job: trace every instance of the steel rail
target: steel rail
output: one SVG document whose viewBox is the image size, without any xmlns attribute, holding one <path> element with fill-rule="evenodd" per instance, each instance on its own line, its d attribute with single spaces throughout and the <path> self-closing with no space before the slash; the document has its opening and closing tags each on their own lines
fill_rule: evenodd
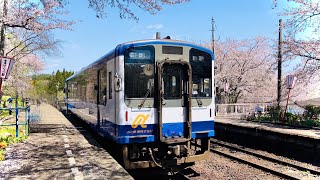
<svg viewBox="0 0 320 180">
<path fill-rule="evenodd" d="M 282 173 L 282 172 L 275 169 L 266 167 L 258 164 L 251 161 L 245 160 L 233 155 L 229 153 L 228 153 L 218 150 L 211 148 L 210 151 L 226 157 L 230 159 L 232 159 L 244 164 L 246 164 L 253 167 L 264 171 L 280 177 L 282 178 L 289 179 L 298 180 L 301 178 L 296 177 L 286 174 Z"/>
<path fill-rule="evenodd" d="M 262 155 L 258 153 L 244 149 L 240 148 L 239 147 L 224 143 L 224 142 L 219 141 L 215 140 L 211 140 L 211 143 L 216 144 L 217 144 L 220 146 L 227 147 L 227 148 L 242 152 L 247 154 L 255 156 L 259 158 L 260 158 L 273 162 L 284 165 L 292 167 L 302 171 L 308 171 L 312 174 L 316 175 L 320 175 L 320 171 L 318 170 L 313 169 L 305 167 L 304 167 L 300 165 L 295 164 L 281 160 L 273 158 L 268 156 Z"/>
<path fill-rule="evenodd" d="M 176 177 L 176 178 L 188 180 L 190 179 L 188 176 L 179 171 L 179 173 L 178 171 L 176 175 L 180 175 L 180 177 Z"/>
</svg>

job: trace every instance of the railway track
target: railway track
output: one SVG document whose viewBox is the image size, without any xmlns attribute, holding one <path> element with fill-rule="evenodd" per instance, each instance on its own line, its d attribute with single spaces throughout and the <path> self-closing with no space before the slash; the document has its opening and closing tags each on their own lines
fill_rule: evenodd
<svg viewBox="0 0 320 180">
<path fill-rule="evenodd" d="M 227 149 L 228 150 L 219 150 L 215 148 L 211 148 L 211 152 L 213 152 L 226 157 L 237 161 L 248 165 L 269 173 L 273 174 L 282 178 L 289 179 L 301 179 L 301 177 L 300 177 L 286 173 L 280 170 L 278 169 L 280 168 L 269 167 L 258 162 L 260 162 L 262 158 L 262 160 L 270 162 L 274 164 L 278 164 L 284 167 L 289 167 L 293 168 L 302 172 L 308 172 L 314 175 L 316 175 L 320 176 L 320 171 L 313 169 L 307 168 L 300 165 L 295 164 L 277 159 L 267 156 L 259 154 L 255 152 L 244 149 L 238 147 L 233 145 L 227 144 L 223 142 L 215 140 L 211 140 L 211 143 Z M 258 159 L 258 161 L 250 160 L 247 159 L 249 158 L 244 158 L 240 156 L 238 152 L 246 154 L 246 156 L 250 156 L 251 159 Z"/>
</svg>

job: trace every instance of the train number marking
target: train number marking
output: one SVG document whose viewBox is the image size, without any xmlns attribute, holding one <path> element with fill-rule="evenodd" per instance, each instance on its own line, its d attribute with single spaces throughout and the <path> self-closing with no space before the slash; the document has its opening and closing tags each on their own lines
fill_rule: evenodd
<svg viewBox="0 0 320 180">
<path fill-rule="evenodd" d="M 140 125 L 142 128 L 146 128 L 148 126 L 146 125 L 145 124 L 145 123 L 149 117 L 149 114 L 145 115 L 141 114 L 139 114 L 134 120 L 131 125 L 131 127 L 135 129 L 136 128 Z"/>
</svg>

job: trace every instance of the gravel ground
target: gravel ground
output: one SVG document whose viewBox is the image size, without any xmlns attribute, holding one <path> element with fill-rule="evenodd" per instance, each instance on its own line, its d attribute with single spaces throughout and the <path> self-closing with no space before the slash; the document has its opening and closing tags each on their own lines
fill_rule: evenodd
<svg viewBox="0 0 320 180">
<path fill-rule="evenodd" d="M 251 156 L 244 153 L 233 151 L 235 152 L 245 159 L 252 161 L 260 162 L 258 164 L 263 165 L 267 167 L 271 167 L 287 174 L 289 174 L 300 178 L 301 179 L 320 179 L 320 176 L 313 175 L 308 172 L 303 172 L 294 168 L 285 166 L 275 163 L 270 162 L 259 158 L 254 157 L 256 156 Z M 298 161 L 281 156 L 271 153 L 265 151 L 257 150 L 252 149 L 239 146 L 235 144 L 232 144 L 224 142 L 225 143 L 230 145 L 240 147 L 238 148 L 245 149 L 251 151 L 253 151 L 264 156 L 271 157 L 279 160 L 298 165 L 311 169 L 318 170 L 320 170 L 320 161 L 319 164 L 310 164 Z M 219 145 L 214 147 L 219 148 Z M 222 148 L 222 150 L 224 149 L 228 149 L 226 148 Z"/>
<path fill-rule="evenodd" d="M 302 162 L 296 160 L 281 156 L 271 153 L 264 151 L 258 150 L 254 150 L 257 153 L 274 158 L 284 161 L 291 163 L 300 165 L 304 167 L 316 170 L 319 170 L 320 172 L 320 162 L 317 164 L 310 164 Z M 252 150 L 254 149 L 252 149 L 247 148 L 245 149 Z"/>
<path fill-rule="evenodd" d="M 219 155 L 211 153 L 210 158 L 207 160 L 202 161 L 198 162 L 192 167 L 190 168 L 201 175 L 197 176 L 189 176 L 191 180 L 192 179 L 202 180 L 207 179 L 241 179 L 279 179 L 278 177 L 251 167 L 247 165 L 233 161 L 229 159 Z"/>
<path fill-rule="evenodd" d="M 265 167 L 269 167 L 270 168 L 275 169 L 282 172 L 283 173 L 297 177 L 300 179 L 316 179 L 317 177 L 307 172 L 303 172 L 294 168 L 286 166 L 276 163 L 272 162 L 243 153 L 232 150 L 230 151 L 230 149 L 222 147 L 216 147 L 216 149 L 225 151 L 230 152 L 238 157 L 242 158 L 240 159 L 248 160 L 252 162 L 254 162 Z"/>
</svg>

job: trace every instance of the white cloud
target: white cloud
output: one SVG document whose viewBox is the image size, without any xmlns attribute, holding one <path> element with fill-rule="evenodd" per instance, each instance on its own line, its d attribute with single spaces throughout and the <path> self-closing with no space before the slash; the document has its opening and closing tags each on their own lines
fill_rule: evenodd
<svg viewBox="0 0 320 180">
<path fill-rule="evenodd" d="M 60 64 L 56 63 L 49 63 L 51 64 L 46 64 L 46 67 L 49 68 L 55 68 L 60 66 Z"/>
<path fill-rule="evenodd" d="M 61 62 L 61 60 L 59 59 L 55 59 L 48 61 L 48 63 L 53 64 L 57 64 Z"/>
<path fill-rule="evenodd" d="M 165 26 L 162 24 L 152 24 L 154 25 L 150 25 L 146 26 L 146 29 L 151 30 L 158 30 L 163 28 Z"/>
<path fill-rule="evenodd" d="M 151 25 L 141 26 L 133 26 L 130 30 L 129 28 L 129 32 L 134 32 L 134 33 L 138 32 L 142 34 L 153 33 L 156 31 L 157 31 L 164 28 L 164 25 L 162 24 L 149 24 Z"/>
<path fill-rule="evenodd" d="M 72 41 L 69 41 L 68 43 L 67 41 L 65 47 L 73 49 L 80 49 L 80 44 L 76 42 Z"/>
<path fill-rule="evenodd" d="M 81 46 L 77 43 L 71 43 L 71 48 L 74 49 L 79 49 L 80 47 Z"/>
</svg>

